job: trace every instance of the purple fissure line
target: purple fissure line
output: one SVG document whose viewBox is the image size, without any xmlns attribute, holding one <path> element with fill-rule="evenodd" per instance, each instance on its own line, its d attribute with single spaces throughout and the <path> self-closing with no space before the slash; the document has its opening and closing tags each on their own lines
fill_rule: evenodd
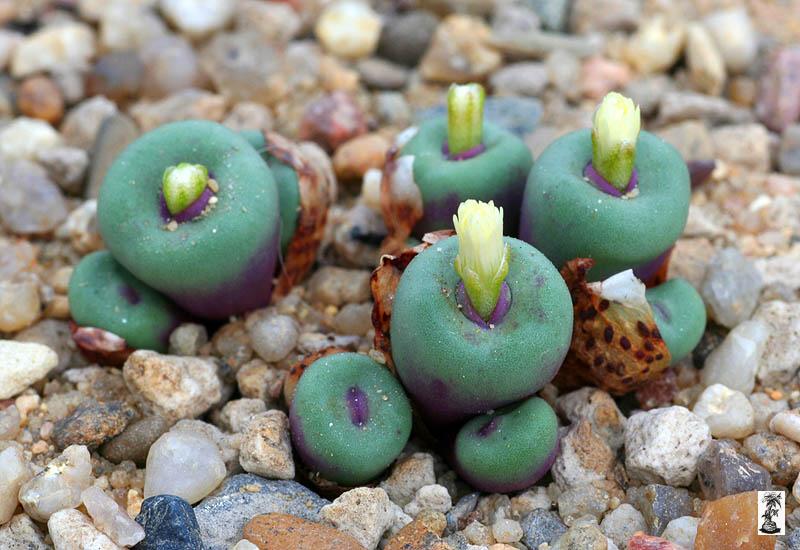
<svg viewBox="0 0 800 550">
<path fill-rule="evenodd" d="M 486 146 L 482 143 L 467 150 L 453 155 L 450 154 L 449 144 L 445 141 L 442 146 L 442 153 L 448 160 L 455 161 L 467 160 L 476 157 L 481 154 L 486 150 Z"/>
<path fill-rule="evenodd" d="M 584 176 L 590 180 L 597 188 L 607 194 L 617 197 L 621 197 L 636 188 L 638 184 L 638 177 L 637 170 L 634 168 L 627 186 L 624 191 L 620 191 L 608 182 L 594 167 L 590 161 L 584 169 Z"/>
<path fill-rule="evenodd" d="M 208 204 L 211 198 L 215 196 L 214 192 L 207 186 L 204 189 L 200 196 L 182 211 L 176 214 L 172 214 L 168 209 L 162 192 L 159 193 L 159 203 L 161 216 L 165 223 L 173 220 L 179 223 L 188 222 L 200 216 Z"/>
<path fill-rule="evenodd" d="M 507 283 L 503 282 L 497 304 L 495 308 L 487 321 L 481 318 L 471 302 L 466 292 L 463 282 L 459 282 L 456 292 L 456 302 L 461 308 L 462 313 L 471 321 L 483 329 L 488 330 L 493 327 L 499 325 L 504 319 L 510 309 L 512 300 L 510 288 Z"/>
<path fill-rule="evenodd" d="M 141 299 L 140 295 L 136 289 L 126 284 L 121 284 L 118 289 L 119 294 L 131 305 L 136 305 L 140 303 Z"/>
<path fill-rule="evenodd" d="M 368 398 L 365 392 L 357 386 L 352 386 L 347 390 L 346 399 L 351 421 L 355 426 L 362 427 L 367 423 L 369 416 L 369 409 Z"/>
</svg>

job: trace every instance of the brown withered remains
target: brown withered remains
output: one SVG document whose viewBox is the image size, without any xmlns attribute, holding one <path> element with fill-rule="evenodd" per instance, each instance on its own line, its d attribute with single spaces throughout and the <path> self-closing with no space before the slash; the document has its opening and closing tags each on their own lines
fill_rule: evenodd
<svg viewBox="0 0 800 550">
<path fill-rule="evenodd" d="M 625 394 L 660 376 L 669 366 L 671 357 L 666 345 L 660 334 L 651 311 L 649 307 L 635 307 L 606 300 L 592 291 L 587 284 L 586 275 L 595 262 L 586 258 L 578 258 L 568 262 L 560 271 L 572 295 L 574 316 L 574 323 L 572 343 L 564 363 L 554 381 L 555 385 L 564 390 L 590 384 L 616 395 Z"/>
</svg>

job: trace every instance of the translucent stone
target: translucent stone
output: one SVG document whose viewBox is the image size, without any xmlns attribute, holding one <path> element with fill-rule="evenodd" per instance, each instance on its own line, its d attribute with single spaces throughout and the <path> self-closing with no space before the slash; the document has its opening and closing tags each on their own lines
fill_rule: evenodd
<svg viewBox="0 0 800 550">
<path fill-rule="evenodd" d="M 33 160 L 40 151 L 61 145 L 61 138 L 57 131 L 48 123 L 40 120 L 24 117 L 19 117 L 5 127 L 0 132 L 0 156 L 10 160 L 16 160 L 20 159 Z"/>
<path fill-rule="evenodd" d="M 81 501 L 81 492 L 90 486 L 93 480 L 90 454 L 86 446 L 80 445 L 73 445 L 66 448 L 63 453 L 51 461 L 44 470 L 23 485 L 20 490 L 19 499 L 25 510 L 33 519 L 43 522 L 47 521 L 51 515 L 60 510 L 67 508 L 73 508 L 79 505 Z"/>
<path fill-rule="evenodd" d="M 121 506 L 101 489 L 95 486 L 84 489 L 81 495 L 81 499 L 95 526 L 120 546 L 133 546 L 145 538 L 145 532 L 143 527 L 133 520 Z"/>
<path fill-rule="evenodd" d="M 77 510 L 67 509 L 53 514 L 49 520 L 47 526 L 55 548 L 62 550 L 84 549 L 99 550 L 118 550 L 120 547 L 104 534 L 95 528 L 87 517 Z"/>
<path fill-rule="evenodd" d="M 699 550 L 711 550 L 735 548 L 757 550 L 772 550 L 775 546 L 775 538 L 768 536 L 759 536 L 758 527 L 760 520 L 758 512 L 758 495 L 755 491 L 728 496 L 714 501 L 707 502 L 703 508 L 702 516 L 698 525 L 694 549 Z"/>
<path fill-rule="evenodd" d="M 269 315 L 257 320 L 248 327 L 252 346 L 258 355 L 267 362 L 276 362 L 286 357 L 296 345 L 299 334 L 297 324 L 291 317 L 282 315 Z"/>
<path fill-rule="evenodd" d="M 701 288 L 701 294 L 711 310 L 712 316 L 719 323 L 727 327 L 732 328 L 750 317 L 756 306 L 763 283 L 760 274 L 752 262 L 743 256 L 737 249 L 727 248 L 717 253 L 712 259 Z"/>
<path fill-rule="evenodd" d="M 20 430 L 21 420 L 19 411 L 15 405 L 12 405 L 0 411 L 0 440 L 11 440 L 15 439 Z"/>
<path fill-rule="evenodd" d="M 359 58 L 367 56 L 373 52 L 377 46 L 381 28 L 381 19 L 366 3 L 352 0 L 341 0 L 328 6 L 318 19 L 315 29 L 316 36 L 326 49 L 335 55 L 348 58 Z"/>
<path fill-rule="evenodd" d="M 66 204 L 60 189 L 49 179 L 45 170 L 34 163 L 24 160 L 20 160 L 3 165 L 0 171 L 0 223 L 12 232 L 19 234 L 38 234 L 50 232 L 60 224 L 67 216 Z"/>
<path fill-rule="evenodd" d="M 31 384 L 46 376 L 58 363 L 58 355 L 46 345 L 30 342 L 19 342 L 7 340 L 0 340 L 0 399 L 6 399 L 14 396 L 22 392 Z M 2 301 L 0 301 L 0 311 L 2 311 Z M 19 400 L 17 404 L 19 408 Z"/>
<path fill-rule="evenodd" d="M 729 388 L 721 384 L 713 384 L 704 390 L 694 406 L 693 411 L 696 415 L 705 420 L 709 427 L 712 436 L 718 438 L 727 438 L 740 439 L 748 436 L 753 432 L 754 420 L 754 413 L 753 408 L 746 396 L 741 392 Z"/>
<path fill-rule="evenodd" d="M 226 467 L 218 447 L 209 439 L 197 434 L 185 432 L 168 432 L 160 437 L 150 448 L 146 464 L 144 494 L 145 498 L 157 495 L 168 494 L 181 497 L 191 504 L 196 503 L 210 493 L 219 485 L 226 475 Z"/>
<path fill-rule="evenodd" d="M 774 433 L 782 435 L 796 442 L 800 442 L 800 409 L 791 409 L 793 410 L 779 412 L 772 417 L 769 424 L 770 430 Z"/>
<path fill-rule="evenodd" d="M 192 37 L 202 37 L 227 25 L 234 13 L 236 3 L 228 0 L 204 0 L 200 3 L 196 0 L 160 0 L 160 7 L 165 16 L 182 32 Z"/>
<path fill-rule="evenodd" d="M 705 500 L 714 500 L 733 494 L 755 490 L 767 490 L 771 484 L 771 476 L 765 468 L 757 464 L 738 452 L 731 442 L 718 441 L 714 440 L 701 457 L 698 466 L 698 480 Z"/>
<path fill-rule="evenodd" d="M 11 520 L 17 507 L 19 490 L 22 485 L 31 478 L 32 473 L 20 447 L 12 446 L 0 452 L 0 526 Z"/>
<path fill-rule="evenodd" d="M 729 388 L 747 394 L 751 393 L 754 387 L 756 374 L 761 356 L 770 334 L 770 330 L 767 324 L 759 319 L 745 321 L 738 325 L 727 335 L 722 343 L 708 355 L 701 373 L 702 380 L 705 385 L 709 385 L 717 383 L 723 384 Z"/>
</svg>

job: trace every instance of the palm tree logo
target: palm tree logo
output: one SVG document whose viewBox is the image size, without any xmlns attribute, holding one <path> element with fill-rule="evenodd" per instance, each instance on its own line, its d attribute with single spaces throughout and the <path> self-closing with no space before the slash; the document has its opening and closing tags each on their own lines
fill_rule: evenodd
<svg viewBox="0 0 800 550">
<path fill-rule="evenodd" d="M 764 520 L 759 529 L 760 532 L 767 534 L 775 534 L 780 532 L 781 530 L 773 519 L 778 516 L 782 507 L 782 492 L 765 492 L 762 496 L 762 501 L 765 505 L 765 509 L 761 516 Z"/>
</svg>

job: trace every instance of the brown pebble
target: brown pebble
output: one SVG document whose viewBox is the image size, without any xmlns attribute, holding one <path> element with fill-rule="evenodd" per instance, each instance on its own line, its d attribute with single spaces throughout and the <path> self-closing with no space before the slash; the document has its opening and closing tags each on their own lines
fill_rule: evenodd
<svg viewBox="0 0 800 550">
<path fill-rule="evenodd" d="M 386 155 L 390 145 L 389 141 L 381 135 L 372 133 L 354 138 L 341 145 L 337 150 L 333 158 L 333 165 L 337 178 L 341 181 L 360 181 L 369 168 L 382 169 L 386 159 Z"/>
<path fill-rule="evenodd" d="M 133 417 L 135 413 L 129 406 L 119 400 L 102 404 L 94 403 L 78 407 L 71 415 L 56 422 L 52 440 L 61 451 L 71 445 L 86 445 L 91 447 L 99 445 L 121 433 Z"/>
<path fill-rule="evenodd" d="M 445 518 L 443 514 L 431 511 L 423 511 L 416 519 L 404 527 L 389 540 L 384 550 L 452 550 L 452 547 L 440 538 L 446 524 Z"/>
<path fill-rule="evenodd" d="M 720 549 L 733 550 L 772 550 L 775 546 L 775 536 L 759 536 L 758 531 L 758 523 L 760 519 L 758 513 L 758 491 L 752 491 L 728 496 L 714 501 L 707 502 L 703 509 L 702 515 L 698 526 L 695 546 L 695 550 L 716 550 Z"/>
<path fill-rule="evenodd" d="M 338 91 L 323 96 L 307 105 L 299 128 L 298 137 L 302 140 L 314 141 L 330 153 L 349 140 L 367 132 L 366 115 L 350 94 Z"/>
<path fill-rule="evenodd" d="M 118 463 L 129 459 L 141 467 L 145 465 L 150 446 L 164 433 L 169 429 L 170 425 L 166 420 L 158 416 L 149 416 L 132 423 L 121 433 L 102 446 L 100 450 L 102 456 L 113 463 Z"/>
<path fill-rule="evenodd" d="M 58 123 L 64 115 L 64 100 L 59 88 L 50 78 L 43 76 L 33 76 L 22 81 L 17 90 L 17 107 L 21 114 L 29 117 L 43 120 L 52 124 Z"/>
<path fill-rule="evenodd" d="M 362 546 L 352 537 L 332 527 L 286 514 L 270 513 L 252 518 L 244 527 L 243 538 L 254 544 L 261 550 L 363 550 Z"/>
</svg>

